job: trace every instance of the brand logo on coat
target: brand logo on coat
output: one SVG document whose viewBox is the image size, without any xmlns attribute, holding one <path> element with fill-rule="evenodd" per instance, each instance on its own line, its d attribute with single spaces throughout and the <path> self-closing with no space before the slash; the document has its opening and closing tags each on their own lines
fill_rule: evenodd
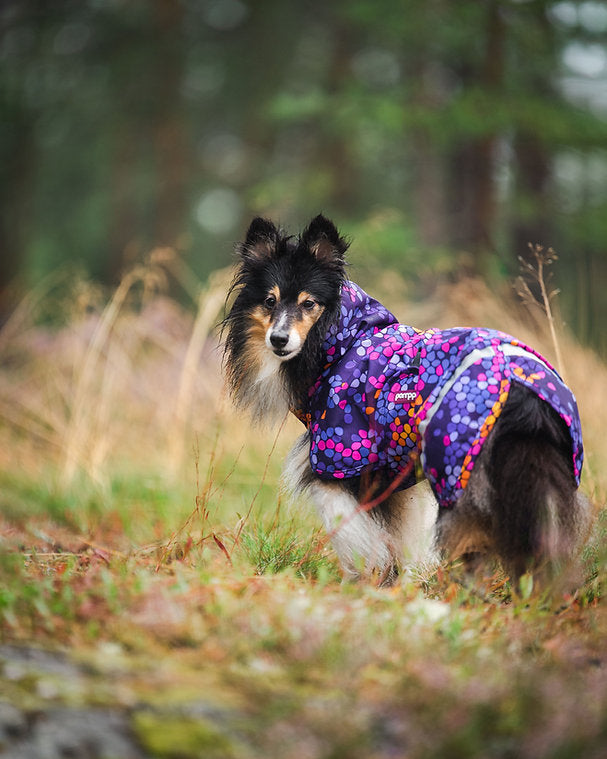
<svg viewBox="0 0 607 759">
<path fill-rule="evenodd" d="M 394 403 L 407 403 L 412 402 L 416 399 L 417 395 L 416 391 L 398 391 L 394 393 Z"/>
</svg>

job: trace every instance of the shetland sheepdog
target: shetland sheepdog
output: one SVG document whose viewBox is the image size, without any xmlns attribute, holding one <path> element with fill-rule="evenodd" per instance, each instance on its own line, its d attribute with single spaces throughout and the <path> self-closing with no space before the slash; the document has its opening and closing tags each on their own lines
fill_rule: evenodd
<svg viewBox="0 0 607 759">
<path fill-rule="evenodd" d="M 554 572 L 575 557 L 589 523 L 589 502 L 577 491 L 583 457 L 580 424 L 575 398 L 546 359 L 511 336 L 490 329 L 419 330 L 401 323 L 382 305 L 345 277 L 347 243 L 331 221 L 319 214 L 299 236 L 288 235 L 267 219 L 255 218 L 237 251 L 239 260 L 228 298 L 234 299 L 224 324 L 226 331 L 224 362 L 229 387 L 236 407 L 250 413 L 256 423 L 275 423 L 292 411 L 307 427 L 286 458 L 284 485 L 294 495 L 306 493 L 313 502 L 334 546 L 346 579 L 375 578 L 379 584 L 391 584 L 402 570 L 415 563 L 463 557 L 464 566 L 475 567 L 481 557 L 494 555 L 515 582 L 526 571 Z"/>
</svg>

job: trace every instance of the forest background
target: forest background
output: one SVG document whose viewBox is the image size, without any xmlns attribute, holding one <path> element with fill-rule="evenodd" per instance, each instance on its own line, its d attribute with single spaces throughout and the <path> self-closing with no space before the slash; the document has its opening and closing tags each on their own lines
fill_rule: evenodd
<svg viewBox="0 0 607 759">
<path fill-rule="evenodd" d="M 3 177 L 0 189 L 0 289 L 5 317 L 10 282 L 32 283 L 69 262 L 105 284 L 115 284 L 126 269 L 156 246 L 174 246 L 200 277 L 230 262 L 232 250 L 252 214 L 263 213 L 296 230 L 321 209 L 354 237 L 365 258 L 403 272 L 414 293 L 428 295 L 437 279 L 473 272 L 494 279 L 514 274 L 529 242 L 553 247 L 558 254 L 564 318 L 579 338 L 605 353 L 607 248 L 607 5 L 603 2 L 393 0 L 306 1 L 302 2 L 223 0 L 55 0 L 5 2 L 0 13 L 0 155 Z"/>
</svg>

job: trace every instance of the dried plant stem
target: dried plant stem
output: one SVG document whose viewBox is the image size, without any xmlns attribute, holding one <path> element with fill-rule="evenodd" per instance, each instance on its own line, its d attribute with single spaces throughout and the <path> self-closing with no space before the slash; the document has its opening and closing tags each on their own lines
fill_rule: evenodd
<svg viewBox="0 0 607 759">
<path fill-rule="evenodd" d="M 171 436 L 169 444 L 169 466 L 173 474 L 177 474 L 181 465 L 183 458 L 188 420 L 200 359 L 204 345 L 214 324 L 217 315 L 224 301 L 226 285 L 224 272 L 220 272 L 221 276 L 212 278 L 208 287 L 199 294 L 197 315 L 184 359 L 175 406 L 175 419 L 170 431 Z"/>
<path fill-rule="evenodd" d="M 133 285 L 145 275 L 140 266 L 124 276 L 110 301 L 101 316 L 88 346 L 79 372 L 77 376 L 70 419 L 66 435 L 62 481 L 65 486 L 70 484 L 79 466 L 86 462 L 87 438 L 96 406 L 94 395 L 94 383 L 101 353 L 128 293 Z M 98 473 L 90 471 L 91 476 L 98 480 Z"/>
<path fill-rule="evenodd" d="M 194 508 L 184 522 L 171 536 L 162 549 L 155 568 L 156 573 L 160 570 L 161 566 L 166 563 L 171 551 L 174 547 L 178 538 L 190 528 L 193 522 L 194 518 L 198 517 L 201 522 L 201 533 L 200 538 L 194 541 L 191 535 L 188 535 L 187 544 L 202 546 L 210 537 L 224 554 L 231 564 L 231 557 L 220 537 L 211 526 L 211 515 L 209 505 L 211 498 L 217 493 L 222 494 L 224 486 L 235 470 L 242 448 L 236 457 L 231 468 L 220 483 L 214 484 L 214 465 L 219 437 L 219 429 L 210 456 L 204 487 L 201 491 L 200 474 L 200 452 L 197 438 L 193 449 L 196 477 L 196 495 Z M 204 534 L 206 526 L 209 530 L 208 534 Z"/>
<path fill-rule="evenodd" d="M 560 372 L 564 380 L 564 365 L 559 341 L 558 341 L 554 317 L 551 306 L 551 295 L 554 296 L 556 291 L 551 294 L 548 293 L 546 286 L 544 274 L 544 259 L 538 255 L 538 281 L 542 297 L 544 308 L 550 331 L 556 358 L 556 362 Z"/>
<path fill-rule="evenodd" d="M 522 274 L 517 278 L 516 285 L 517 292 L 525 304 L 529 306 L 540 306 L 545 314 L 548 324 L 553 345 L 557 369 L 565 381 L 565 374 L 564 365 L 556 328 L 556 323 L 551 304 L 552 300 L 558 293 L 557 289 L 549 290 L 547 286 L 548 275 L 546 273 L 546 267 L 559 259 L 552 248 L 544 249 L 541 245 L 529 243 L 529 248 L 536 263 L 531 263 L 519 256 Z M 535 297 L 529 285 L 529 281 L 536 283 L 540 290 L 541 302 Z"/>
<path fill-rule="evenodd" d="M 176 544 L 177 538 L 189 528 L 195 517 L 200 517 L 202 522 L 201 537 L 198 542 L 201 544 L 210 536 L 205 536 L 204 531 L 204 525 L 208 522 L 209 516 L 209 511 L 207 507 L 208 499 L 213 480 L 213 467 L 216 450 L 217 438 L 210 457 L 209 468 L 204 490 L 201 494 L 200 487 L 200 453 L 197 438 L 194 444 L 194 458 L 196 477 L 196 488 L 197 494 L 195 498 L 195 505 L 183 524 L 172 534 L 166 544 L 163 548 L 154 571 L 158 572 L 161 566 L 166 562 L 170 552 Z M 188 539 L 191 541 L 191 535 Z"/>
<path fill-rule="evenodd" d="M 288 412 L 283 419 L 278 430 L 267 458 L 261 480 L 257 489 L 249 505 L 249 508 L 246 515 L 240 519 L 236 535 L 234 541 L 233 548 L 239 545 L 242 532 L 249 519 L 256 500 L 266 480 L 270 462 L 277 445 L 279 438 L 288 418 Z"/>
</svg>

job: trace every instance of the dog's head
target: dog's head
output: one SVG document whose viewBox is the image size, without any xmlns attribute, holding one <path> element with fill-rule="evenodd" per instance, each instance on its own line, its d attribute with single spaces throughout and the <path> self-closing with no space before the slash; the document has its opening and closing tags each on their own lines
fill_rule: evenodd
<svg viewBox="0 0 607 759">
<path fill-rule="evenodd" d="M 256 217 L 250 225 L 245 240 L 238 247 L 240 263 L 234 285 L 238 295 L 232 310 L 246 318 L 247 339 L 256 345 L 256 352 L 265 352 L 281 362 L 289 361 L 300 353 L 312 332 L 321 332 L 323 337 L 338 308 L 345 267 L 344 255 L 348 246 L 331 221 L 319 214 L 298 237 L 286 235 L 270 221 Z"/>
</svg>

